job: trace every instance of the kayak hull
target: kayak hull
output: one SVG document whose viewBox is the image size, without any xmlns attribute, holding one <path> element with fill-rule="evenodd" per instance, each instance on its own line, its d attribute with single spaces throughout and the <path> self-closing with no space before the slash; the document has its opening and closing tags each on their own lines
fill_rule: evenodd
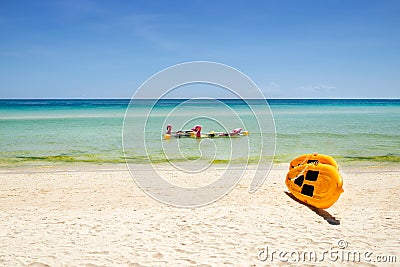
<svg viewBox="0 0 400 267">
<path fill-rule="evenodd" d="M 328 164 L 310 163 L 308 164 L 304 164 L 291 168 L 286 177 L 286 185 L 289 190 L 299 201 L 312 206 L 323 209 L 328 208 L 334 204 L 338 199 L 341 193 L 343 193 L 343 180 L 337 168 Z"/>
</svg>

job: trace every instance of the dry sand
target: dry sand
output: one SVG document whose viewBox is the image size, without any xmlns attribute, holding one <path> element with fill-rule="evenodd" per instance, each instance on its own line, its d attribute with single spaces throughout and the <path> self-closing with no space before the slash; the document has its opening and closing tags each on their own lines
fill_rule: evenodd
<svg viewBox="0 0 400 267">
<path fill-rule="evenodd" d="M 342 167 L 345 192 L 331 208 L 324 210 L 313 209 L 295 201 L 287 194 L 284 180 L 287 170 L 287 165 L 275 165 L 268 178 L 260 189 L 252 195 L 246 191 L 250 182 L 248 175 L 224 198 L 208 206 L 192 209 L 175 208 L 161 204 L 147 196 L 133 181 L 125 165 L 101 166 L 65 166 L 55 167 L 25 167 L 0 169 L 0 265 L 9 266 L 31 265 L 36 266 L 214 266 L 226 265 L 247 266 L 283 265 L 296 260 L 307 251 L 317 253 L 318 262 L 301 260 L 301 264 L 326 266 L 342 264 L 353 265 L 352 258 L 347 262 L 348 253 L 368 253 L 360 259 L 363 266 L 389 264 L 376 262 L 390 259 L 386 256 L 395 256 L 399 265 L 400 207 L 399 193 L 400 187 L 399 166 L 362 166 Z M 164 168 L 178 181 L 183 178 Z M 217 165 L 210 172 L 219 173 Z"/>
</svg>

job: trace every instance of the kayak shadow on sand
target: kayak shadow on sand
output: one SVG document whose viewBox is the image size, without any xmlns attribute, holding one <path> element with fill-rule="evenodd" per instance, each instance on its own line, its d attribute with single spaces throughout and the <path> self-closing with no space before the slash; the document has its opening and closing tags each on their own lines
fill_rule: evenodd
<svg viewBox="0 0 400 267">
<path fill-rule="evenodd" d="M 311 210 L 315 212 L 316 214 L 320 216 L 330 224 L 333 225 L 340 225 L 340 220 L 337 219 L 328 212 L 325 210 L 318 208 L 312 206 L 308 204 L 306 204 L 300 201 L 296 198 L 294 196 L 292 193 L 285 191 L 286 192 L 284 193 L 297 202 L 307 207 Z"/>
</svg>

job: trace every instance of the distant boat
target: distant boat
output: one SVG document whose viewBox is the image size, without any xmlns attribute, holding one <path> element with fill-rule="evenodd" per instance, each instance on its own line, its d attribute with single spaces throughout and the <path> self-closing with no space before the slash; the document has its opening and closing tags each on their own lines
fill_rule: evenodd
<svg viewBox="0 0 400 267">
<path fill-rule="evenodd" d="M 242 128 L 237 128 L 228 133 L 220 132 L 215 132 L 213 131 L 209 133 L 203 134 L 201 133 L 202 127 L 203 126 L 197 125 L 190 130 L 181 130 L 176 132 L 172 132 L 172 126 L 173 125 L 169 124 L 167 126 L 167 130 L 163 137 L 166 139 L 170 139 L 172 135 L 172 137 L 180 138 L 183 137 L 207 138 L 224 137 L 246 136 L 250 133 L 247 131 L 242 131 Z"/>
</svg>

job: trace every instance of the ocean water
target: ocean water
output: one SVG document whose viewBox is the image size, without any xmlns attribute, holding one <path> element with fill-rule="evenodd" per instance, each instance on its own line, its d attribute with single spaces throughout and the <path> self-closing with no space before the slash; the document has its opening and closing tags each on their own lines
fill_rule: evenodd
<svg viewBox="0 0 400 267">
<path fill-rule="evenodd" d="M 150 116 L 145 129 L 147 155 L 139 154 L 135 157 L 135 146 L 130 147 L 132 153 L 128 160 L 132 162 L 143 163 L 149 160 L 156 163 L 172 160 L 211 160 L 215 163 L 231 161 L 236 162 L 257 162 L 261 145 L 256 137 L 262 135 L 267 135 L 270 140 L 277 140 L 268 144 L 269 155 L 273 154 L 272 145 L 276 145 L 274 162 L 286 162 L 301 154 L 315 152 L 332 155 L 340 162 L 370 161 L 375 162 L 400 162 L 400 100 L 272 100 L 268 100 L 273 116 L 273 123 L 267 127 L 270 131 L 261 130 L 248 106 L 242 100 L 209 100 L 189 101 L 175 100 L 160 100 L 151 110 L 151 114 L 141 112 L 148 110 L 150 102 L 143 100 L 136 103 L 137 112 L 130 112 L 130 125 L 143 122 L 143 116 Z M 38 164 L 61 164 L 67 162 L 110 163 L 125 163 L 122 140 L 124 116 L 130 100 L 0 100 L 0 165 Z M 177 126 L 172 130 L 189 129 L 196 124 L 201 124 L 205 132 L 216 131 L 226 131 L 245 125 L 245 130 L 250 130 L 250 135 L 236 138 L 220 138 L 202 142 L 193 138 L 162 140 L 164 129 L 159 126 L 167 123 Z M 261 116 L 270 116 L 269 111 L 259 100 L 252 100 L 254 105 L 261 108 L 254 111 Z M 251 147 L 250 154 L 231 153 L 232 144 L 237 147 Z M 142 133 L 133 131 L 128 134 L 137 135 Z M 275 124 L 276 135 L 270 127 Z M 187 120 L 191 117 L 197 117 L 197 120 Z M 212 120 L 214 114 L 219 120 Z"/>
</svg>

